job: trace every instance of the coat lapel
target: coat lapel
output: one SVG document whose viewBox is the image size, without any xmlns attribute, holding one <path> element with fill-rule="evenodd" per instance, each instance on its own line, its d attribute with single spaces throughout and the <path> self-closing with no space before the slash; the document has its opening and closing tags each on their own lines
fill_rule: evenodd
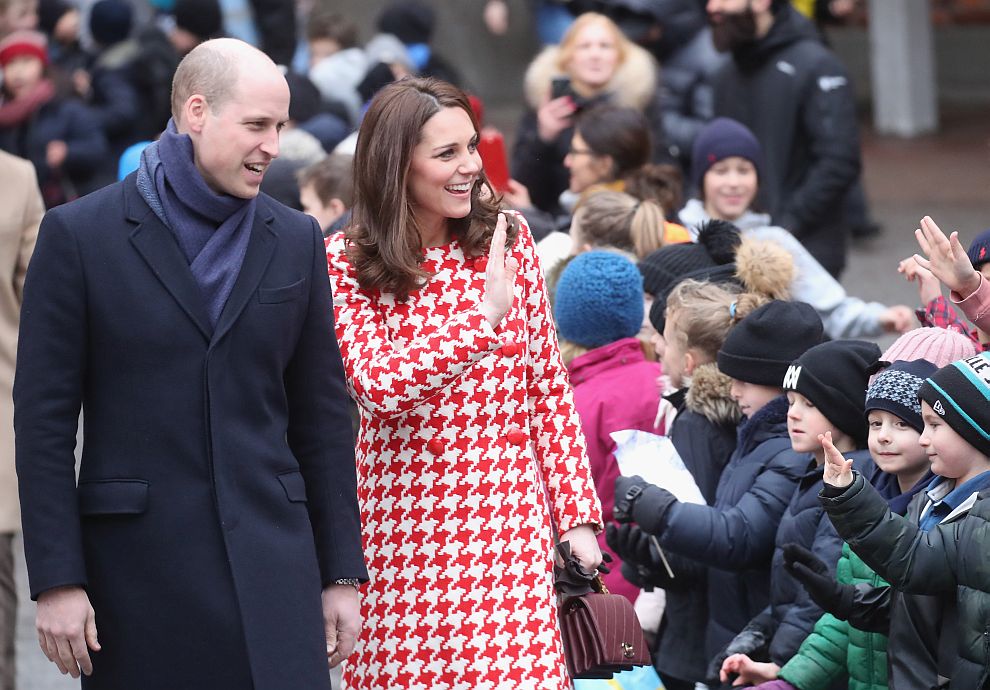
<svg viewBox="0 0 990 690">
<path fill-rule="evenodd" d="M 256 290 L 270 262 L 277 244 L 277 236 L 271 227 L 273 216 L 263 199 L 259 199 L 258 205 L 248 245 L 242 266 L 229 297 L 221 313 L 212 339 L 213 343 L 219 342 L 237 319 Z"/>
<path fill-rule="evenodd" d="M 209 342 L 214 332 L 205 307 L 203 294 L 194 280 L 188 264 L 172 233 L 146 204 L 134 184 L 125 184 L 125 197 L 126 213 L 129 219 L 138 223 L 130 236 L 130 241 L 149 266 L 155 275 L 201 332 Z"/>
</svg>

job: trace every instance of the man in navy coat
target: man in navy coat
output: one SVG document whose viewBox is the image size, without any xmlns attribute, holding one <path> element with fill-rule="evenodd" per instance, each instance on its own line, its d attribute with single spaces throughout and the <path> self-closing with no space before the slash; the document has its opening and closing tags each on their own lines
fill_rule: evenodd
<svg viewBox="0 0 990 690">
<path fill-rule="evenodd" d="M 340 354 L 335 341 L 324 245 L 316 223 L 258 193 L 265 168 L 278 154 L 278 132 L 288 118 L 289 90 L 279 70 L 263 53 L 230 38 L 204 43 L 186 57 L 173 78 L 173 119 L 163 137 L 145 151 L 139 170 L 121 182 L 46 214 L 25 286 L 14 396 L 17 465 L 31 593 L 38 601 L 37 624 L 42 650 L 64 673 L 83 674 L 83 688 L 149 690 L 330 688 L 328 669 L 351 653 L 359 627 L 357 584 L 367 578 L 361 551 L 353 449 Z M 81 407 L 84 443 L 77 485 L 73 452 Z"/>
</svg>

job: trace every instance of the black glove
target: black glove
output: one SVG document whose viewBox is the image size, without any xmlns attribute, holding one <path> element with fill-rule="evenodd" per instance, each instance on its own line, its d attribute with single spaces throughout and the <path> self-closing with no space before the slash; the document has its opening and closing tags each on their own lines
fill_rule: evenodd
<svg viewBox="0 0 990 690">
<path fill-rule="evenodd" d="M 855 586 L 837 582 L 825 563 L 812 552 L 798 544 L 790 543 L 783 547 L 785 569 L 802 584 L 812 600 L 825 611 L 842 620 L 846 620 L 851 612 L 854 600 Z"/>
<path fill-rule="evenodd" d="M 636 586 L 649 591 L 655 588 L 668 588 L 672 581 L 650 537 L 635 524 L 618 525 L 610 522 L 606 527 L 606 541 L 608 545 L 622 561 L 621 573 L 625 579 Z"/>
<path fill-rule="evenodd" d="M 706 672 L 707 683 L 715 688 L 721 685 L 720 674 L 723 663 L 730 656 L 734 654 L 745 654 L 751 657 L 758 656 L 758 652 L 764 650 L 767 644 L 767 637 L 764 631 L 752 622 L 734 637 L 732 641 L 718 654 L 711 661 Z"/>
<path fill-rule="evenodd" d="M 615 503 L 613 509 L 613 518 L 620 523 L 636 522 L 647 534 L 659 534 L 663 527 L 663 519 L 668 510 L 677 502 L 676 497 L 667 490 L 648 483 L 640 476 L 627 477 L 620 476 L 615 479 Z"/>
</svg>

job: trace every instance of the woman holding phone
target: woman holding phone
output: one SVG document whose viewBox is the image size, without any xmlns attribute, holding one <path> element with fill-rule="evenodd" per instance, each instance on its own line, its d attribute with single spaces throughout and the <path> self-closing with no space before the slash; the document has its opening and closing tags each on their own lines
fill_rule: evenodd
<svg viewBox="0 0 990 690">
<path fill-rule="evenodd" d="M 659 67 L 650 54 L 627 39 L 611 19 L 601 14 L 585 13 L 575 20 L 559 45 L 546 47 L 533 61 L 527 71 L 524 83 L 528 108 L 519 125 L 511 166 L 513 178 L 526 187 L 536 208 L 555 214 L 562 208 L 559 197 L 569 187 L 569 175 L 563 161 L 570 150 L 575 118 L 579 112 L 595 105 L 606 103 L 632 108 L 648 116 L 653 139 L 652 160 L 659 161 L 665 157 L 657 89 Z"/>
<path fill-rule="evenodd" d="M 366 623 L 343 679 L 347 688 L 464 688 L 565 690 L 570 687 L 558 632 L 551 573 L 554 529 L 588 569 L 602 560 L 596 537 L 602 518 L 535 251 L 525 220 L 520 215 L 500 212 L 477 155 L 478 124 L 462 91 L 433 79 L 408 79 L 386 86 L 372 102 L 362 123 L 354 164 L 356 194 L 352 227 L 328 241 L 327 253 L 334 298 L 335 326 L 352 394 L 362 413 L 357 452 L 358 490 L 367 563 L 372 580 L 362 591 L 362 612 Z"/>
</svg>

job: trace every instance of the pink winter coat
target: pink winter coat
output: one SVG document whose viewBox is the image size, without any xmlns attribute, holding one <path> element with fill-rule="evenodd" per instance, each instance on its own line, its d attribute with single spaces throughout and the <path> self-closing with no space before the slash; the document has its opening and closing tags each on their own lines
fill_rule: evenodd
<svg viewBox="0 0 990 690">
<path fill-rule="evenodd" d="M 611 521 L 614 502 L 614 482 L 619 473 L 613 452 L 616 445 L 609 436 L 610 432 L 632 429 L 662 434 L 665 429 L 653 427 L 660 401 L 660 390 L 657 380 L 661 373 L 660 364 L 646 360 L 638 340 L 631 336 L 595 349 L 572 360 L 569 366 L 575 404 L 587 441 L 591 472 L 601 503 L 605 522 Z M 605 577 L 606 585 L 611 592 L 622 594 L 634 602 L 640 590 L 621 576 L 618 558 L 606 547 L 604 533 L 598 536 L 601 548 L 612 556 L 611 573 Z"/>
</svg>

